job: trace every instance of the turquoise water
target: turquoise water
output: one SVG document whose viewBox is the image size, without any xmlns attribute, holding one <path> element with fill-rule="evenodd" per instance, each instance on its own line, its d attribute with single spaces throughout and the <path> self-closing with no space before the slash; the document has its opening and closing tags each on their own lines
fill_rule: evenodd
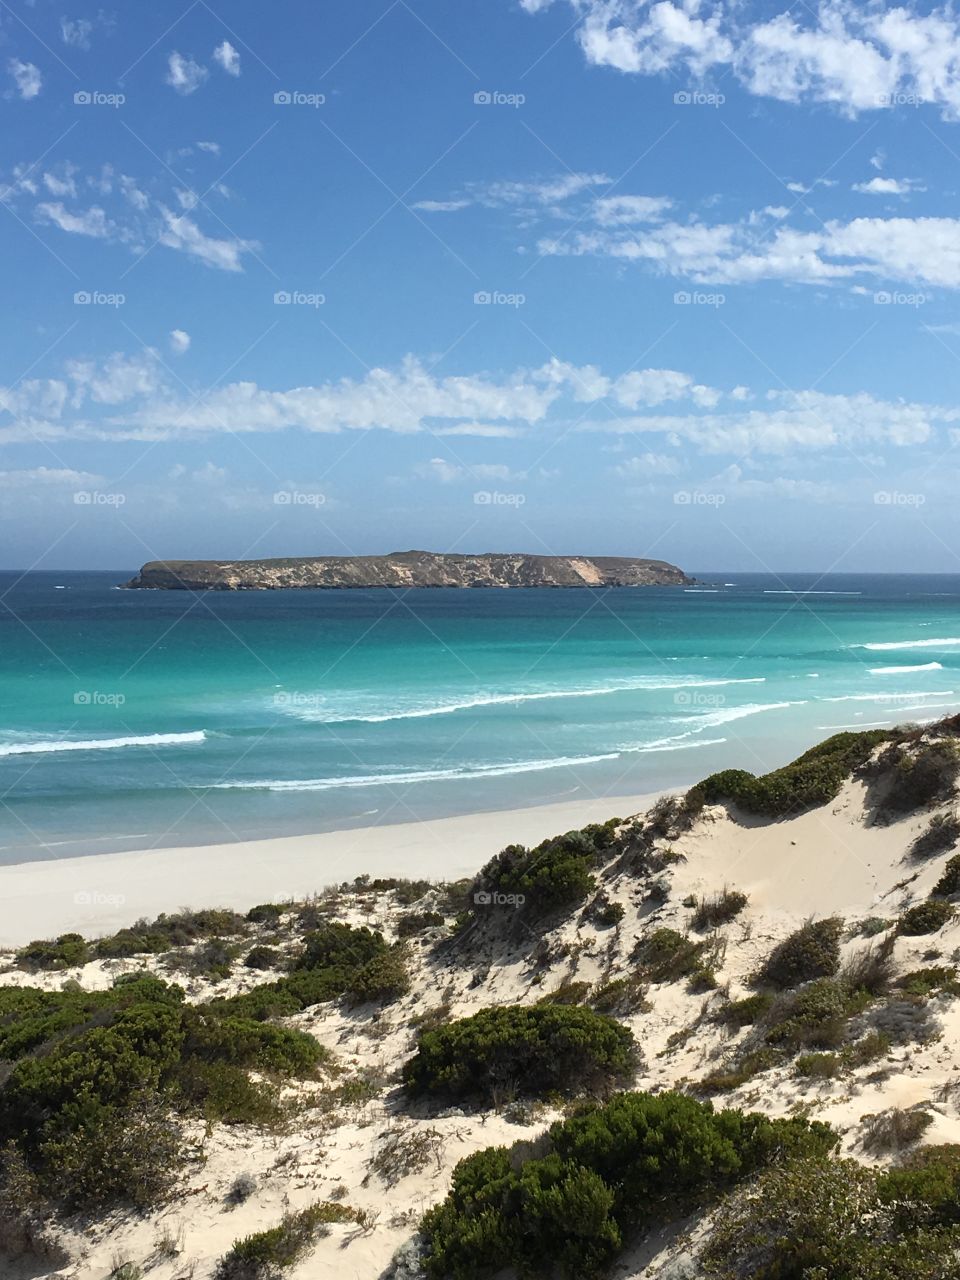
<svg viewBox="0 0 960 1280">
<path fill-rule="evenodd" d="M 596 591 L 370 591 L 189 594 L 116 590 L 129 573 L 0 573 L 0 862 L 320 830 L 645 791 L 687 783 L 720 767 L 770 768 L 837 729 L 933 718 L 960 707 L 960 576 L 704 575 L 705 587 Z"/>
</svg>

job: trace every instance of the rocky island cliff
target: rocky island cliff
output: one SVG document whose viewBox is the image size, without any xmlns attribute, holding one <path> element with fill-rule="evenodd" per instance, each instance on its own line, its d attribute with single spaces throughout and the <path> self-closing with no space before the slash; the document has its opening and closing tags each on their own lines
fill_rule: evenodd
<svg viewBox="0 0 960 1280">
<path fill-rule="evenodd" d="M 522 554 L 463 554 L 410 551 L 377 556 L 287 558 L 244 561 L 156 561 L 145 564 L 134 578 L 122 585 L 129 589 L 240 590 L 396 587 L 400 588 L 633 587 L 688 584 L 693 581 L 680 568 L 663 561 L 626 557 L 549 556 Z"/>
</svg>

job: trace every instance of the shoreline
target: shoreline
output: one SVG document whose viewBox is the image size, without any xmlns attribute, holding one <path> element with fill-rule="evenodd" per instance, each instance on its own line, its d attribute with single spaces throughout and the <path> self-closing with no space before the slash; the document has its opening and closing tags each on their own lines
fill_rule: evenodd
<svg viewBox="0 0 960 1280">
<path fill-rule="evenodd" d="M 516 809 L 488 811 L 422 821 L 342 829 L 338 831 L 214 844 L 163 848 L 18 863 L 0 867 L 0 947 L 19 947 L 33 940 L 75 931 L 89 937 L 111 933 L 138 920 L 189 908 L 224 907 L 244 911 L 261 902 L 304 899 L 326 887 L 363 874 L 453 881 L 473 874 L 502 848 L 511 843 L 533 845 L 547 837 L 615 816 L 624 818 L 648 808 L 666 789 L 649 793 L 587 799 Z"/>
</svg>

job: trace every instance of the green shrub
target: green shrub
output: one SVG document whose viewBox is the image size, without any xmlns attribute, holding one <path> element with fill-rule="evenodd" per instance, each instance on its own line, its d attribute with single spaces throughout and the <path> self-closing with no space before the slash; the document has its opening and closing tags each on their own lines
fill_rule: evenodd
<svg viewBox="0 0 960 1280">
<path fill-rule="evenodd" d="M 553 1093 L 597 1092 L 632 1076 L 636 1060 L 633 1036 L 628 1029 L 588 1008 L 547 1003 L 530 1007 L 500 1006 L 422 1033 L 416 1054 L 404 1066 L 404 1080 L 411 1093 L 475 1099 L 493 1104 L 515 1094 L 540 1097 Z"/>
<path fill-rule="evenodd" d="M 260 970 L 275 968 L 281 963 L 282 957 L 280 952 L 274 948 L 264 945 L 257 945 L 252 948 L 245 957 L 243 962 L 245 967 Z"/>
<path fill-rule="evenodd" d="M 825 804 L 836 797 L 844 781 L 869 759 L 875 747 L 889 736 L 882 730 L 838 733 L 814 747 L 786 766 L 759 777 L 742 770 L 728 770 L 712 775 L 699 784 L 696 789 L 707 803 L 731 801 L 744 811 L 771 817 L 779 817 Z"/>
<path fill-rule="evenodd" d="M 796 1072 L 802 1076 L 815 1079 L 834 1079 L 840 1074 L 843 1064 L 842 1060 L 838 1055 L 830 1053 L 811 1053 L 798 1056 L 795 1065 Z"/>
<path fill-rule="evenodd" d="M 397 927 L 398 938 L 405 939 L 419 934 L 429 929 L 443 926 L 445 922 L 444 916 L 436 911 L 410 912 L 399 920 Z"/>
<path fill-rule="evenodd" d="M 704 1275 L 722 1280 L 804 1280 L 946 1280 L 945 1253 L 952 1251 L 951 1240 L 928 1232 L 902 1233 L 894 1212 L 883 1205 L 878 1192 L 879 1174 L 850 1160 L 807 1159 L 772 1167 L 735 1193 L 719 1209 L 701 1264 Z"/>
<path fill-rule="evenodd" d="M 903 912 L 898 921 L 897 928 L 899 933 L 906 936 L 920 936 L 937 932 L 955 915 L 955 907 L 950 903 L 934 898 L 914 905 Z"/>
<path fill-rule="evenodd" d="M 900 1167 L 883 1172 L 879 1175 L 878 1191 L 881 1202 L 894 1207 L 899 1229 L 903 1232 L 913 1229 L 935 1227 L 955 1227 L 960 1225 L 960 1144 L 943 1144 L 923 1147 L 906 1158 Z"/>
<path fill-rule="evenodd" d="M 314 1204 L 301 1211 L 287 1213 L 278 1226 L 246 1237 L 237 1241 L 219 1262 L 214 1273 L 214 1280 L 269 1280 L 278 1273 L 289 1269 L 305 1257 L 329 1223 L 355 1221 L 357 1212 L 344 1205 L 328 1201 Z"/>
<path fill-rule="evenodd" d="M 94 947 L 98 958 L 121 958 L 142 954 L 158 954 L 174 948 L 188 946 L 203 939 L 237 936 L 245 933 L 245 920 L 232 910 L 204 909 L 195 911 L 184 911 L 172 915 L 162 914 L 153 921 L 141 920 L 130 928 L 120 930 L 117 934 L 98 940 Z"/>
<path fill-rule="evenodd" d="M 933 966 L 912 971 L 899 979 L 896 985 L 907 995 L 918 996 L 929 996 L 942 991 L 952 995 L 960 995 L 960 983 L 957 979 L 957 970 L 955 966 Z"/>
<path fill-rule="evenodd" d="M 276 903 L 257 904 L 248 911 L 245 918 L 248 922 L 275 926 L 279 921 L 287 909 Z"/>
<path fill-rule="evenodd" d="M 701 899 L 698 903 L 691 922 L 693 928 L 700 930 L 715 928 L 732 920 L 744 909 L 748 901 L 747 895 L 741 892 L 724 888 L 721 892 L 708 899 Z"/>
<path fill-rule="evenodd" d="M 277 1086 L 272 1083 L 253 1080 L 244 1068 L 227 1062 L 188 1058 L 179 1066 L 174 1079 L 174 1097 L 181 1111 L 201 1114 L 208 1122 L 231 1124 L 247 1124 L 264 1127 L 274 1126 L 280 1121 L 282 1114 Z"/>
<path fill-rule="evenodd" d="M 755 1023 L 766 1015 L 773 1003 L 774 997 L 768 993 L 759 993 L 731 1002 L 723 1006 L 716 1012 L 715 1017 L 718 1022 L 738 1029 Z"/>
<path fill-rule="evenodd" d="M 950 813 L 934 815 L 925 831 L 916 838 L 911 847 L 911 854 L 917 858 L 926 858 L 955 846 L 960 838 L 960 818 L 955 811 Z"/>
<path fill-rule="evenodd" d="M 862 1143 L 865 1150 L 875 1155 L 899 1151 L 903 1148 L 915 1144 L 933 1122 L 934 1116 L 921 1105 L 907 1109 L 895 1108 L 862 1117 L 861 1127 L 863 1131 Z"/>
<path fill-rule="evenodd" d="M 843 930 L 843 921 L 837 916 L 817 921 L 809 921 L 776 946 L 756 973 L 755 981 L 760 985 L 767 985 L 782 989 L 792 987 L 809 980 L 836 974 L 840 963 L 840 942 Z"/>
<path fill-rule="evenodd" d="M 633 958 L 644 978 L 652 982 L 672 982 L 701 973 L 705 968 L 708 945 L 704 942 L 694 940 L 670 928 L 660 927 L 641 939 L 634 950 Z"/>
<path fill-rule="evenodd" d="M 891 782 L 882 802 L 880 817 L 889 817 L 911 812 L 937 801 L 945 800 L 953 795 L 960 770 L 960 757 L 953 742 L 945 740 L 923 743 L 914 753 L 901 747 L 893 748 L 890 759 L 893 766 Z"/>
<path fill-rule="evenodd" d="M 300 1078 L 313 1077 L 319 1064 L 329 1058 L 328 1052 L 309 1034 L 239 1017 L 214 1018 L 191 1017 L 185 1048 L 186 1054 L 210 1062 L 222 1062 L 265 1072 Z"/>
<path fill-rule="evenodd" d="M 838 1046 L 844 1039 L 847 1020 L 856 1013 L 861 1012 L 871 998 L 868 993 L 833 979 L 825 978 L 816 980 L 780 998 L 770 1010 L 765 1023 L 765 1041 L 789 1052 L 802 1047 L 829 1048 Z"/>
<path fill-rule="evenodd" d="M 519 844 L 508 846 L 484 867 L 470 888 L 470 902 L 479 891 L 523 896 L 523 909 L 527 914 L 536 915 L 581 904 L 596 889 L 596 883 L 591 871 L 601 853 L 611 847 L 619 819 L 613 819 L 607 824 L 596 824 L 549 839 L 530 850 Z"/>
<path fill-rule="evenodd" d="M 932 890 L 932 896 L 948 897 L 960 893 L 960 853 L 948 859 L 945 864 L 943 873 Z"/>
<path fill-rule="evenodd" d="M 625 1236 L 713 1200 L 722 1190 L 781 1155 L 827 1152 L 837 1141 L 827 1128 L 798 1120 L 776 1121 L 735 1111 L 714 1112 L 711 1106 L 673 1092 L 655 1096 L 628 1092 L 551 1126 L 541 1158 L 531 1158 L 526 1146 L 488 1148 L 458 1163 L 447 1199 L 426 1214 L 421 1227 L 428 1247 L 425 1265 L 428 1277 L 478 1280 L 511 1265 L 520 1275 L 551 1276 L 558 1272 L 583 1280 L 603 1274 L 619 1251 Z"/>
<path fill-rule="evenodd" d="M 612 980 L 595 988 L 589 1000 L 589 1005 L 598 1012 L 623 1016 L 644 1011 L 650 1008 L 641 974 L 633 974 L 627 977 Z"/>
<path fill-rule="evenodd" d="M 91 958 L 89 949 L 83 937 L 76 933 L 67 933 L 59 936 L 55 941 L 34 941 L 16 953 L 16 963 L 22 968 L 31 972 L 62 969 L 84 965 Z"/>
<path fill-rule="evenodd" d="M 415 880 L 404 878 L 381 878 L 371 879 L 366 876 L 360 876 L 354 882 L 353 888 L 361 890 L 368 890 L 376 893 L 393 892 L 399 904 L 407 907 L 418 901 L 433 888 L 432 882 L 427 880 Z"/>
<path fill-rule="evenodd" d="M 373 1002 L 390 1003 L 400 998 L 410 990 L 411 982 L 407 966 L 405 949 L 401 944 L 374 956 L 358 969 L 348 984 L 346 994 L 356 1004 Z"/>
</svg>

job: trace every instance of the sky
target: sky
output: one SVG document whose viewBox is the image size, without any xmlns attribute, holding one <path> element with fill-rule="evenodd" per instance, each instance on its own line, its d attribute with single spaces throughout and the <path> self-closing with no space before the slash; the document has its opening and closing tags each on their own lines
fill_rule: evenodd
<svg viewBox="0 0 960 1280">
<path fill-rule="evenodd" d="M 367 554 L 410 549 L 654 556 L 693 570 L 960 571 L 957 505 L 960 451 L 960 18 L 948 6 L 577 0 L 294 0 L 92 5 L 83 0 L 11 0 L 0 5 L 0 212 L 5 292 L 0 328 L 0 567 L 129 569 L 151 559 Z"/>
</svg>

